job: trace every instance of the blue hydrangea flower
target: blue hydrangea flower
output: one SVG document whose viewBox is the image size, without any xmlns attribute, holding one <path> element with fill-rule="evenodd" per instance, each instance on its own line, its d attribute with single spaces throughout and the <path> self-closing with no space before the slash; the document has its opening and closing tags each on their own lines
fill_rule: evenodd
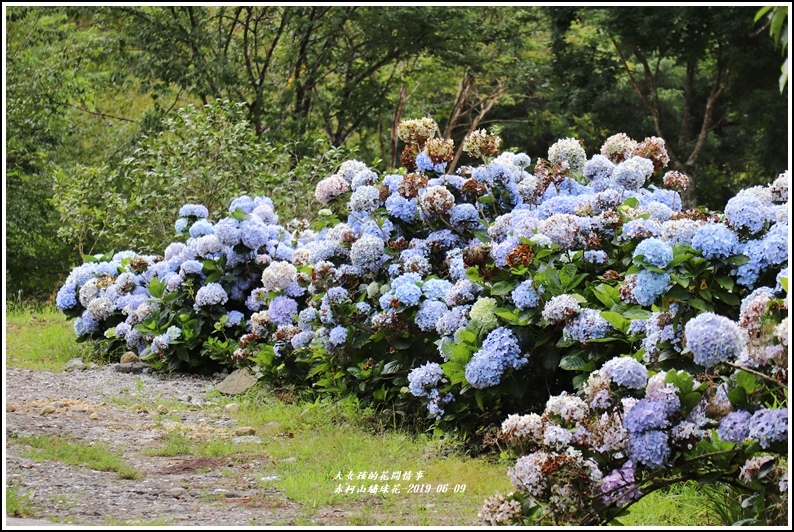
<svg viewBox="0 0 794 532">
<path fill-rule="evenodd" d="M 254 207 L 254 201 L 250 196 L 244 195 L 234 199 L 231 203 L 229 208 L 229 212 L 232 213 L 239 209 L 245 214 L 249 214 L 253 211 Z"/>
<path fill-rule="evenodd" d="M 471 308 L 467 305 L 456 306 L 440 315 L 435 324 L 436 331 L 443 336 L 451 336 L 459 329 L 466 326 L 468 322 L 468 313 Z"/>
<path fill-rule="evenodd" d="M 444 377 L 444 372 L 439 364 L 433 362 L 429 362 L 421 366 L 413 369 L 409 372 L 408 377 L 409 389 L 414 396 L 419 397 L 426 397 L 431 389 L 437 388 L 439 383 Z"/>
<path fill-rule="evenodd" d="M 356 303 L 356 309 L 358 313 L 363 314 L 369 314 L 371 311 L 371 307 L 368 303 L 364 302 L 360 302 Z"/>
<path fill-rule="evenodd" d="M 329 337 L 329 341 L 332 345 L 337 346 L 342 344 L 346 341 L 348 333 L 347 328 L 342 326 L 337 326 L 330 330 Z"/>
<path fill-rule="evenodd" d="M 244 220 L 240 225 L 240 230 L 241 240 L 244 245 L 255 251 L 267 244 L 269 237 L 269 231 L 266 225 L 257 219 L 253 218 L 253 219 Z"/>
<path fill-rule="evenodd" d="M 411 222 L 418 216 L 418 207 L 415 198 L 408 199 L 398 194 L 392 194 L 387 199 L 385 203 L 386 209 L 390 216 L 405 222 Z"/>
<path fill-rule="evenodd" d="M 537 307 L 540 302 L 540 297 L 533 285 L 533 281 L 531 278 L 522 282 L 515 288 L 511 294 L 511 298 L 516 306 L 521 310 L 525 310 Z"/>
<path fill-rule="evenodd" d="M 230 310 L 226 316 L 226 320 L 225 327 L 232 327 L 240 324 L 244 319 L 244 313 L 234 310 Z"/>
<path fill-rule="evenodd" d="M 654 169 L 652 161 L 638 156 L 634 156 L 630 159 L 628 159 L 616 165 L 612 173 L 612 177 L 616 184 L 628 190 L 639 190 L 645 182 L 652 174 Z"/>
<path fill-rule="evenodd" d="M 223 247 L 222 245 L 215 235 L 206 235 L 196 238 L 193 242 L 196 254 L 198 257 L 207 258 L 217 258 L 217 254 L 222 251 Z"/>
<path fill-rule="evenodd" d="M 475 206 L 469 203 L 462 203 L 454 206 L 450 212 L 450 222 L 453 226 L 465 228 L 471 228 L 480 226 L 479 212 Z"/>
<path fill-rule="evenodd" d="M 728 318 L 709 312 L 704 312 L 687 322 L 685 330 L 686 345 L 693 354 L 694 362 L 707 368 L 711 368 L 717 364 L 735 358 L 739 356 L 746 342 L 746 333 L 734 322 Z"/>
<path fill-rule="evenodd" d="M 217 223 L 214 227 L 214 233 L 221 243 L 225 246 L 234 246 L 240 243 L 241 238 L 240 223 L 239 221 L 233 218 L 224 218 Z"/>
<path fill-rule="evenodd" d="M 599 311 L 592 309 L 583 309 L 579 314 L 569 320 L 564 327 L 564 333 L 571 338 L 584 344 L 596 339 L 604 338 L 612 326 L 601 316 Z"/>
<path fill-rule="evenodd" d="M 385 243 L 382 239 L 372 235 L 366 234 L 360 237 L 351 247 L 350 254 L 351 263 L 365 271 L 376 271 L 383 263 L 385 259 L 384 250 Z"/>
<path fill-rule="evenodd" d="M 642 254 L 644 262 L 662 269 L 666 268 L 673 259 L 673 251 L 670 245 L 657 238 L 648 238 L 639 243 L 633 254 L 634 259 Z"/>
<path fill-rule="evenodd" d="M 738 195 L 729 200 L 726 205 L 724 210 L 725 218 L 731 226 L 739 230 L 744 230 L 751 234 L 757 233 L 763 229 L 765 224 L 768 220 L 768 212 L 766 204 L 758 197 L 754 195 Z"/>
<path fill-rule="evenodd" d="M 178 218 L 175 222 L 174 226 L 176 233 L 181 234 L 184 232 L 188 225 L 189 221 L 187 218 Z"/>
<path fill-rule="evenodd" d="M 632 434 L 629 443 L 629 456 L 632 461 L 642 464 L 651 469 L 661 469 L 670 457 L 670 448 L 668 442 L 668 436 L 663 431 L 655 430 L 649 431 L 637 434 Z"/>
<path fill-rule="evenodd" d="M 291 340 L 291 344 L 294 349 L 298 349 L 302 348 L 307 347 L 314 338 L 315 334 L 314 331 L 308 330 L 304 330 L 294 336 Z"/>
<path fill-rule="evenodd" d="M 785 442 L 788 437 L 788 408 L 771 409 L 763 408 L 754 413 L 749 422 L 749 437 L 759 442 L 762 448 L 766 449 L 771 442 Z"/>
<path fill-rule="evenodd" d="M 419 172 L 426 172 L 433 171 L 439 173 L 443 173 L 448 163 L 444 162 L 436 163 L 434 164 L 428 154 L 424 150 L 417 155 L 415 163 Z"/>
<path fill-rule="evenodd" d="M 670 285 L 670 277 L 669 273 L 659 273 L 645 270 L 636 275 L 636 283 L 633 288 L 632 293 L 639 304 L 643 306 L 649 306 L 653 304 L 659 296 L 667 292 Z"/>
<path fill-rule="evenodd" d="M 422 292 L 427 299 L 431 299 L 444 300 L 447 292 L 453 285 L 448 281 L 443 279 L 429 279 L 422 284 Z"/>
<path fill-rule="evenodd" d="M 692 238 L 692 248 L 700 252 L 707 259 L 725 259 L 735 254 L 739 251 L 739 240 L 736 234 L 731 231 L 728 227 L 721 223 L 711 223 L 699 227 Z"/>
<path fill-rule="evenodd" d="M 646 386 L 648 379 L 648 372 L 646 367 L 632 357 L 617 357 L 609 360 L 603 365 L 601 371 L 615 384 L 628 388 L 640 390 Z"/>
<path fill-rule="evenodd" d="M 654 219 L 648 219 L 638 218 L 625 223 L 622 228 L 621 240 L 625 240 L 639 238 L 645 238 L 659 236 L 662 231 L 662 227 L 661 223 Z"/>
<path fill-rule="evenodd" d="M 99 324 L 90 313 L 86 310 L 74 321 L 74 329 L 75 333 L 78 338 L 89 335 L 98 331 L 99 329 Z"/>
<path fill-rule="evenodd" d="M 602 250 L 586 250 L 583 255 L 583 259 L 587 262 L 593 264 L 606 264 L 608 260 L 608 256 L 606 252 Z"/>
<path fill-rule="evenodd" d="M 203 263 L 199 261 L 195 260 L 187 260 L 180 265 L 180 271 L 182 275 L 203 275 Z"/>
<path fill-rule="evenodd" d="M 785 279 L 789 279 L 788 271 L 788 267 L 787 267 L 780 270 L 776 277 L 776 281 L 775 292 L 779 293 L 783 293 L 784 291 L 782 280 Z"/>
<path fill-rule="evenodd" d="M 643 206 L 645 212 L 649 213 L 653 219 L 664 222 L 670 219 L 674 212 L 668 205 L 658 201 L 652 201 Z"/>
<path fill-rule="evenodd" d="M 349 300 L 349 296 L 348 291 L 344 288 L 340 286 L 334 286 L 329 289 L 326 293 L 327 300 L 332 304 L 339 304 Z"/>
<path fill-rule="evenodd" d="M 374 211 L 381 205 L 380 196 L 380 192 L 378 188 L 370 185 L 365 185 L 357 188 L 352 194 L 349 201 L 348 206 L 350 210 L 365 214 L 370 214 Z"/>
<path fill-rule="evenodd" d="M 465 369 L 465 378 L 474 388 L 483 388 L 495 385 L 499 383 L 504 372 L 510 368 L 519 369 L 528 363 L 528 359 L 522 356 L 518 341 L 510 329 L 503 327 L 499 327 L 490 332 L 484 341 L 481 349 L 474 354 Z"/>
<path fill-rule="evenodd" d="M 415 322 L 420 329 L 424 331 L 434 330 L 437 322 L 441 315 L 449 309 L 444 302 L 436 300 L 425 300 L 416 315 Z"/>
<path fill-rule="evenodd" d="M 76 306 L 77 303 L 76 284 L 64 284 L 59 290 L 56 296 L 56 305 L 59 310 L 64 311 L 72 308 Z"/>
<path fill-rule="evenodd" d="M 204 219 L 200 219 L 193 224 L 189 229 L 189 233 L 191 237 L 196 238 L 207 235 L 214 234 L 214 229 L 211 223 Z"/>
<path fill-rule="evenodd" d="M 213 282 L 201 287 L 196 294 L 194 307 L 198 310 L 201 307 L 219 304 L 222 305 L 228 301 L 228 295 L 221 285 Z"/>
<path fill-rule="evenodd" d="M 752 416 L 749 412 L 742 410 L 737 410 L 726 415 L 720 422 L 718 430 L 718 435 L 723 441 L 737 443 L 742 443 L 749 436 L 750 428 L 750 421 Z"/>
<path fill-rule="evenodd" d="M 592 181 L 608 179 L 611 177 L 615 166 L 608 158 L 600 154 L 596 154 L 589 160 L 585 164 L 583 168 L 583 174 L 588 180 Z"/>
<path fill-rule="evenodd" d="M 355 191 L 362 186 L 369 185 L 375 185 L 378 180 L 377 174 L 369 169 L 363 169 L 356 173 L 351 180 L 350 185 L 351 190 Z"/>
<path fill-rule="evenodd" d="M 179 216 L 184 218 L 192 216 L 198 218 L 206 218 L 209 216 L 209 212 L 207 208 L 203 205 L 199 204 L 185 204 L 180 208 L 179 212 Z"/>
<path fill-rule="evenodd" d="M 391 287 L 394 293 L 394 297 L 407 306 L 412 306 L 418 304 L 422 291 L 418 284 L 422 279 L 417 273 L 406 273 L 394 279 Z"/>
</svg>

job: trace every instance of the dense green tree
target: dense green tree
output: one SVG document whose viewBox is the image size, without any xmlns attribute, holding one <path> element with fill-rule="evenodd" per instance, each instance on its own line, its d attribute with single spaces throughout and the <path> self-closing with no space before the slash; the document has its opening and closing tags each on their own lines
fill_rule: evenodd
<svg viewBox="0 0 794 532">
<path fill-rule="evenodd" d="M 672 168 L 686 172 L 694 179 L 716 185 L 690 191 L 689 204 L 723 205 L 740 178 L 745 184 L 768 182 L 785 167 L 787 148 L 786 98 L 775 92 L 777 56 L 769 39 L 759 38 L 753 27 L 754 7 L 682 7 L 548 8 L 552 23 L 555 79 L 559 87 L 557 100 L 561 111 L 574 117 L 590 116 L 598 128 L 586 139 L 592 152 L 605 133 L 622 131 L 638 139 L 653 135 L 666 139 Z"/>
</svg>

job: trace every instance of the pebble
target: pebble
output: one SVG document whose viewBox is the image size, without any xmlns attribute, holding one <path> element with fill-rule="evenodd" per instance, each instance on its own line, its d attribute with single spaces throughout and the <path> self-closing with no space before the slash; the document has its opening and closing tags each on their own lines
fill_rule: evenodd
<svg viewBox="0 0 794 532">
<path fill-rule="evenodd" d="M 163 495 L 165 496 L 176 497 L 174 498 L 180 497 L 186 494 L 187 490 L 185 488 L 179 487 L 174 487 L 164 492 Z"/>
<path fill-rule="evenodd" d="M 77 357 L 72 359 L 67 362 L 64 367 L 66 371 L 70 371 L 81 370 L 85 369 L 85 364 L 82 358 Z"/>
<path fill-rule="evenodd" d="M 237 436 L 253 435 L 256 433 L 256 429 L 254 427 L 246 426 L 244 427 L 238 427 L 234 429 L 234 434 Z"/>
<path fill-rule="evenodd" d="M 237 412 L 240 410 L 240 405 L 236 403 L 230 403 L 224 406 L 224 411 L 228 413 L 232 413 Z"/>
<path fill-rule="evenodd" d="M 51 414 L 56 412 L 56 408 L 55 407 L 51 405 L 46 405 L 48 406 L 43 407 L 40 413 L 40 415 L 44 415 Z"/>
<path fill-rule="evenodd" d="M 139 362 L 140 360 L 138 356 L 133 352 L 132 351 L 128 351 L 123 354 L 120 360 L 121 363 L 124 364 L 134 362 Z"/>
<path fill-rule="evenodd" d="M 5 411 L 8 412 L 14 412 L 16 411 L 16 407 L 14 405 L 8 404 L 7 404 L 5 408 Z"/>
<path fill-rule="evenodd" d="M 89 419 L 94 420 L 99 420 L 100 418 L 100 416 L 96 413 L 92 413 L 89 417 Z"/>
<path fill-rule="evenodd" d="M 156 409 L 158 414 L 166 414 L 170 411 L 169 410 L 165 405 L 159 404 Z"/>
</svg>

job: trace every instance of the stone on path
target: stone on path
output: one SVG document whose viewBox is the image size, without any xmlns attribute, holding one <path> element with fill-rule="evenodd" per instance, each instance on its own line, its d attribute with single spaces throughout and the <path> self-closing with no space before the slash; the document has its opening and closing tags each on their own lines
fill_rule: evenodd
<svg viewBox="0 0 794 532">
<path fill-rule="evenodd" d="M 120 360 L 120 363 L 124 364 L 128 363 L 139 362 L 140 360 L 138 356 L 133 352 L 131 351 L 126 351 L 122 356 Z"/>
<path fill-rule="evenodd" d="M 251 373 L 250 368 L 239 368 L 233 372 L 220 383 L 216 388 L 219 392 L 228 395 L 237 395 L 242 393 L 249 389 L 257 382 L 255 377 Z"/>
</svg>

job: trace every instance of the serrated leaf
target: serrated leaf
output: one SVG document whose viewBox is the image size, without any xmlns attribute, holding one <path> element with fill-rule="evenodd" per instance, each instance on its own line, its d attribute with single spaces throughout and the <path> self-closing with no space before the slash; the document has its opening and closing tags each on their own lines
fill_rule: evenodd
<svg viewBox="0 0 794 532">
<path fill-rule="evenodd" d="M 257 381 L 255 377 L 251 374 L 250 368 L 246 367 L 244 368 L 240 368 L 234 371 L 229 375 L 219 384 L 215 387 L 219 392 L 228 395 L 237 395 L 246 391 L 254 385 Z"/>
<path fill-rule="evenodd" d="M 758 382 L 757 378 L 753 375 L 745 371 L 740 371 L 736 374 L 735 378 L 737 385 L 745 390 L 746 394 L 749 395 L 753 393 L 757 388 Z"/>
<path fill-rule="evenodd" d="M 489 195 L 485 195 L 478 198 L 478 202 L 481 204 L 485 205 L 489 205 L 494 203 L 494 198 Z"/>
<path fill-rule="evenodd" d="M 567 355 L 562 358 L 559 363 L 559 367 L 564 370 L 573 371 L 579 370 L 583 368 L 586 363 L 580 356 L 576 355 Z"/>
<path fill-rule="evenodd" d="M 734 255 L 730 257 L 726 260 L 727 264 L 737 267 L 746 264 L 750 261 L 749 257 L 743 254 L 737 254 L 739 255 Z"/>
<path fill-rule="evenodd" d="M 401 362 L 394 360 L 385 364 L 381 372 L 382 375 L 387 375 L 395 373 L 402 371 L 405 367 Z"/>
<path fill-rule="evenodd" d="M 726 292 L 716 292 L 715 295 L 718 299 L 727 304 L 736 307 L 740 307 L 741 301 L 739 297 L 732 293 Z"/>
<path fill-rule="evenodd" d="M 498 308 L 494 310 L 494 314 L 504 320 L 509 324 L 514 325 L 518 323 L 518 318 L 515 313 L 506 309 L 502 308 Z"/>
<path fill-rule="evenodd" d="M 637 198 L 633 197 L 628 197 L 622 204 L 622 206 L 627 206 L 631 208 L 635 208 L 639 205 L 639 201 Z"/>
<path fill-rule="evenodd" d="M 690 299 L 689 303 L 692 307 L 703 312 L 707 312 L 711 310 L 710 306 L 706 302 L 701 299 L 694 298 L 696 299 Z"/>
</svg>

